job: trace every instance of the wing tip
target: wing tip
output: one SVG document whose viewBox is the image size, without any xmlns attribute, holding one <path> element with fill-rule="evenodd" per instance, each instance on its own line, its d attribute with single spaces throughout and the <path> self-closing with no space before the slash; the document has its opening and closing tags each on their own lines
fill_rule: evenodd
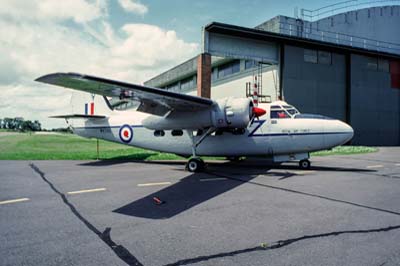
<svg viewBox="0 0 400 266">
<path fill-rule="evenodd" d="M 70 72 L 65 73 L 63 72 L 54 72 L 56 73 L 52 73 L 41 76 L 35 79 L 34 81 L 44 83 L 53 84 L 55 80 L 56 80 L 61 77 L 65 76 L 74 77 L 83 77 L 84 75 L 78 73 Z"/>
</svg>

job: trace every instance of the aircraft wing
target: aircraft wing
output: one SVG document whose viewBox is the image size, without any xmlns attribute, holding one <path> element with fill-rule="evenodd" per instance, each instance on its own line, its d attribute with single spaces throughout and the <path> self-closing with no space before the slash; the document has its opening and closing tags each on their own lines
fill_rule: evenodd
<svg viewBox="0 0 400 266">
<path fill-rule="evenodd" d="M 196 111 L 209 108 L 215 103 L 212 100 L 195 96 L 172 92 L 160 89 L 117 81 L 98 77 L 75 73 L 53 73 L 37 78 L 35 81 L 64 87 L 108 97 L 119 97 L 121 100 L 126 99 L 138 101 L 141 103 L 137 111 L 163 116 L 171 111 Z"/>
</svg>

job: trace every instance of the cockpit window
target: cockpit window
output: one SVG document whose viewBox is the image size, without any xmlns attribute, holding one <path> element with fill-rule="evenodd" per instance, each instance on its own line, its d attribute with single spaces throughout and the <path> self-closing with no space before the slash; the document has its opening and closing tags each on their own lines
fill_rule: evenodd
<svg viewBox="0 0 400 266">
<path fill-rule="evenodd" d="M 300 113 L 294 106 L 288 105 L 272 105 L 270 110 L 272 119 L 291 118 Z"/>
<path fill-rule="evenodd" d="M 278 119 L 289 118 L 291 117 L 285 110 L 281 109 L 279 110 L 271 110 L 271 119 Z"/>
<path fill-rule="evenodd" d="M 289 114 L 293 115 L 299 112 L 295 109 L 287 109 L 287 112 L 289 112 Z"/>
</svg>

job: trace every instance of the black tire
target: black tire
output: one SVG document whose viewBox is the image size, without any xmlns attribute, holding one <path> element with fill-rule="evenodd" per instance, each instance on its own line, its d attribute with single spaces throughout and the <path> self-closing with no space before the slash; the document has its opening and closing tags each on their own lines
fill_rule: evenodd
<svg viewBox="0 0 400 266">
<path fill-rule="evenodd" d="M 301 160 L 299 163 L 299 167 L 304 170 L 310 169 L 311 165 L 311 162 L 309 160 L 305 159 L 306 160 Z"/>
<path fill-rule="evenodd" d="M 192 158 L 188 161 L 187 166 L 186 166 L 189 172 L 201 172 L 204 168 L 204 161 L 199 158 Z"/>
</svg>

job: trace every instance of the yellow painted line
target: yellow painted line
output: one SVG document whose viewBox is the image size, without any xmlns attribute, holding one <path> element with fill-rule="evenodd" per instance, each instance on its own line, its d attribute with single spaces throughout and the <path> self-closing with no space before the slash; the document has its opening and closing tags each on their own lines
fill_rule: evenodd
<svg viewBox="0 0 400 266">
<path fill-rule="evenodd" d="M 95 189 L 82 190 L 78 191 L 67 192 L 67 194 L 71 195 L 84 193 L 97 192 L 105 191 L 107 189 L 105 188 L 97 188 Z"/>
<path fill-rule="evenodd" d="M 382 165 L 371 165 L 369 166 L 365 167 L 367 168 L 381 168 L 385 166 Z"/>
<path fill-rule="evenodd" d="M 159 182 L 157 183 L 146 183 L 136 185 L 139 187 L 157 186 L 170 185 L 173 183 L 169 182 Z"/>
<path fill-rule="evenodd" d="M 0 201 L 0 205 L 15 203 L 27 201 L 31 200 L 28 198 L 19 198 L 21 199 L 17 199 L 2 201 Z"/>
<path fill-rule="evenodd" d="M 204 179 L 200 179 L 201 182 L 214 181 L 220 181 L 227 180 L 227 178 L 206 178 Z"/>
</svg>

